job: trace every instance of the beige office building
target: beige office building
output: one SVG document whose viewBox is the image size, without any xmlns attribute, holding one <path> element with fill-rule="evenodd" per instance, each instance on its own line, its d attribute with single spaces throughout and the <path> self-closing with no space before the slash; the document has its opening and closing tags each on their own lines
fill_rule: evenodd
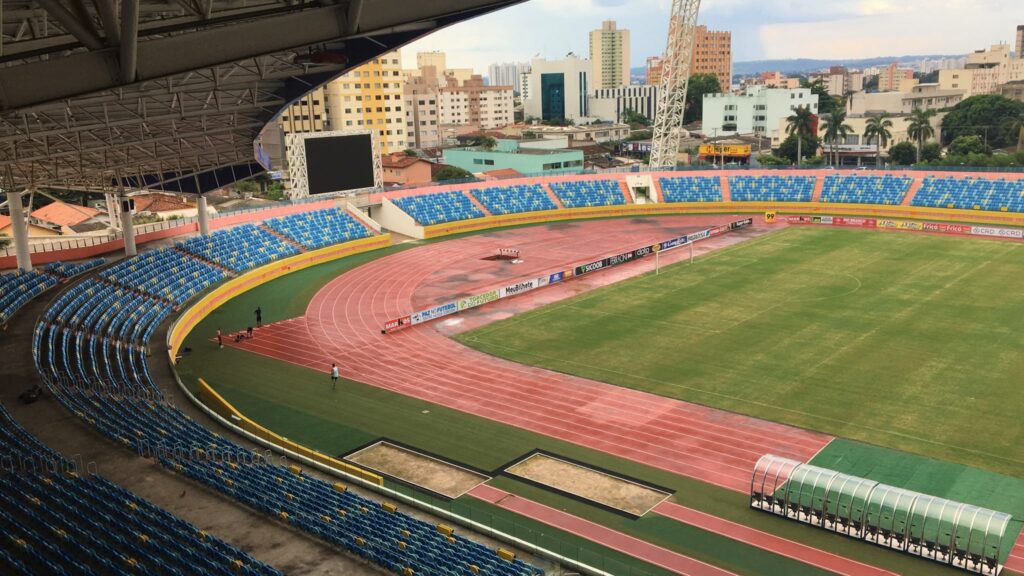
<svg viewBox="0 0 1024 576">
<path fill-rule="evenodd" d="M 946 90 L 964 90 L 967 97 L 976 95 L 997 93 L 1001 85 L 1019 80 L 1024 80 L 1024 59 L 1011 58 L 1009 45 L 1004 44 L 993 45 L 989 50 L 980 50 L 968 55 L 965 67 L 961 69 L 940 70 L 939 79 L 940 88 Z"/>
<path fill-rule="evenodd" d="M 381 151 L 385 154 L 409 148 L 404 107 L 404 78 L 402 73 L 400 52 L 393 51 L 376 58 L 328 83 L 325 89 L 325 100 L 331 130 L 376 129 L 380 137 Z"/>
<path fill-rule="evenodd" d="M 630 84 L 630 37 L 629 30 L 618 29 L 615 21 L 604 21 L 600 30 L 595 30 L 590 33 L 590 59 L 593 64 L 593 88 L 614 88 Z"/>
</svg>

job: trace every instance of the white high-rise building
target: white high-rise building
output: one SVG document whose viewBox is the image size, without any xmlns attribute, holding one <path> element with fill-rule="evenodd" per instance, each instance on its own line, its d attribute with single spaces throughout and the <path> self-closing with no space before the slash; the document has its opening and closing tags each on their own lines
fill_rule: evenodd
<svg viewBox="0 0 1024 576">
<path fill-rule="evenodd" d="M 755 85 L 746 87 L 742 94 L 706 94 L 703 98 L 703 115 L 702 132 L 706 135 L 717 136 L 741 134 L 755 134 L 775 140 L 783 136 L 778 133 L 779 121 L 790 116 L 797 108 L 808 106 L 812 114 L 818 115 L 818 97 L 807 88 L 785 89 Z"/>
<path fill-rule="evenodd" d="M 512 86 L 517 95 L 522 93 L 522 85 L 521 78 L 523 74 L 530 72 L 530 65 L 527 63 L 494 63 L 489 66 L 488 71 L 488 84 L 492 86 Z"/>
<path fill-rule="evenodd" d="M 553 120 L 564 119 L 578 121 L 589 117 L 588 95 L 592 88 L 592 63 L 571 53 L 561 60 L 532 59 L 531 64 L 531 71 L 523 76 L 523 99 L 525 116 L 545 120 Z"/>
<path fill-rule="evenodd" d="M 592 31 L 590 35 L 590 58 L 593 68 L 593 88 L 615 88 L 630 84 L 630 35 L 628 30 L 618 29 L 615 21 L 604 21 L 601 29 Z"/>
</svg>

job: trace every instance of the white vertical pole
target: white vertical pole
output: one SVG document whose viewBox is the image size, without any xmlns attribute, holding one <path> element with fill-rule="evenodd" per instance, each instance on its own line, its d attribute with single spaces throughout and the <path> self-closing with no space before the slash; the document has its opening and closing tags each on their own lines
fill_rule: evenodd
<svg viewBox="0 0 1024 576">
<path fill-rule="evenodd" d="M 197 203 L 199 230 L 200 234 L 204 236 L 209 235 L 209 222 L 207 208 L 207 198 L 203 195 L 199 194 Z"/>
<path fill-rule="evenodd" d="M 692 264 L 694 259 L 694 244 L 692 241 L 689 245 L 690 251 L 690 264 Z"/>
<path fill-rule="evenodd" d="M 127 257 L 132 257 L 137 255 L 137 251 L 134 233 L 134 226 L 132 222 L 132 215 L 131 210 L 126 209 L 125 203 L 129 201 L 129 196 L 121 195 L 117 198 L 121 205 L 121 224 L 125 253 Z"/>
<path fill-rule="evenodd" d="M 28 272 L 32 270 L 32 264 L 29 249 L 28 230 L 22 204 L 22 193 L 15 191 L 7 191 L 7 197 L 12 229 L 14 237 L 13 241 L 16 251 L 16 260 L 19 269 L 23 271 Z"/>
</svg>

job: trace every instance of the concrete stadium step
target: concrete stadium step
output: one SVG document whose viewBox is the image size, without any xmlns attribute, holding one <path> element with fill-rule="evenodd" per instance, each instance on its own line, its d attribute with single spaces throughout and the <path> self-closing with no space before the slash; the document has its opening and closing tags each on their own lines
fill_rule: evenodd
<svg viewBox="0 0 1024 576">
<path fill-rule="evenodd" d="M 918 191 L 919 191 L 923 184 L 923 179 L 919 178 L 914 178 L 901 204 L 903 206 L 910 206 L 912 201 Z"/>
<path fill-rule="evenodd" d="M 811 202 L 819 202 L 823 192 L 824 182 L 824 177 L 820 176 L 815 178 L 815 185 L 812 194 Z"/>
<path fill-rule="evenodd" d="M 268 226 L 264 223 L 260 222 L 258 226 L 283 242 L 293 247 L 301 253 L 307 252 L 306 248 L 297 242 L 286 236 L 279 233 Z"/>
<path fill-rule="evenodd" d="M 544 183 L 540 185 L 544 191 L 555 204 L 558 209 L 563 209 L 564 206 L 560 199 L 553 191 L 550 187 L 548 183 Z"/>
<path fill-rule="evenodd" d="M 462 192 L 469 199 L 471 203 L 475 206 L 486 216 L 490 216 L 492 215 L 488 209 L 467 189 Z"/>
<path fill-rule="evenodd" d="M 731 190 L 728 176 L 722 175 L 720 178 L 720 185 L 722 194 L 722 198 L 724 202 L 731 202 Z"/>
<path fill-rule="evenodd" d="M 625 181 L 616 181 L 617 185 L 619 186 L 620 190 L 624 197 L 626 204 L 634 204 L 633 198 L 631 194 Z"/>
</svg>

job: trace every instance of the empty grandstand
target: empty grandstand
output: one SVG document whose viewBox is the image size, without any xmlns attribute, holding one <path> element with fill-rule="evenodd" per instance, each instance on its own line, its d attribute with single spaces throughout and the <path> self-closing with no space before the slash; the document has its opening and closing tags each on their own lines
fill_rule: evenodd
<svg viewBox="0 0 1024 576">
<path fill-rule="evenodd" d="M 699 177 L 675 177 L 669 178 L 663 177 L 659 179 L 664 201 L 669 202 L 719 202 L 723 200 L 720 177 Z"/>
<path fill-rule="evenodd" d="M 916 206 L 971 210 L 1014 212 L 1024 212 L 1024 179 L 1013 180 L 963 177 L 937 177 L 929 176 L 924 179 L 920 188 L 913 198 L 912 205 Z"/>
<path fill-rule="evenodd" d="M 298 250 L 266 230 L 251 224 L 246 224 L 229 229 L 215 232 L 207 236 L 199 235 L 177 244 L 180 249 L 236 272 L 241 272 L 280 258 L 298 253 Z M 329 229 L 324 227 L 325 235 Z"/>
<path fill-rule="evenodd" d="M 483 212 L 473 204 L 465 194 L 461 192 L 453 191 L 398 198 L 394 200 L 395 205 L 410 215 L 421 225 L 431 225 L 482 217 L 484 216 Z"/>
<path fill-rule="evenodd" d="M 779 202 L 811 202 L 816 179 L 812 176 L 729 176 L 730 193 L 732 201 Z"/>
<path fill-rule="evenodd" d="M 889 205 L 897 205 L 901 204 L 913 181 L 909 176 L 895 176 L 886 174 L 881 177 L 861 175 L 829 175 L 825 177 L 820 202 L 826 202 Z"/>
<path fill-rule="evenodd" d="M 172 249 L 159 249 L 141 254 L 137 257 L 124 260 L 101 272 L 103 278 L 113 283 L 179 304 L 183 303 L 209 286 L 223 279 L 225 274 L 220 270 Z"/>
<path fill-rule="evenodd" d="M 473 195 L 491 214 L 498 215 L 557 209 L 556 205 L 540 184 L 528 185 L 501 186 L 486 188 L 475 188 L 470 191 Z"/>
<path fill-rule="evenodd" d="M 371 234 L 368 229 L 343 210 L 334 208 L 296 214 L 268 220 L 264 224 L 274 231 L 308 249 L 315 249 L 368 236 Z"/>
<path fill-rule="evenodd" d="M 619 183 L 615 180 L 585 180 L 577 181 L 554 182 L 550 184 L 551 188 L 566 208 L 571 208 L 618 205 L 625 204 L 625 198 Z"/>
</svg>

